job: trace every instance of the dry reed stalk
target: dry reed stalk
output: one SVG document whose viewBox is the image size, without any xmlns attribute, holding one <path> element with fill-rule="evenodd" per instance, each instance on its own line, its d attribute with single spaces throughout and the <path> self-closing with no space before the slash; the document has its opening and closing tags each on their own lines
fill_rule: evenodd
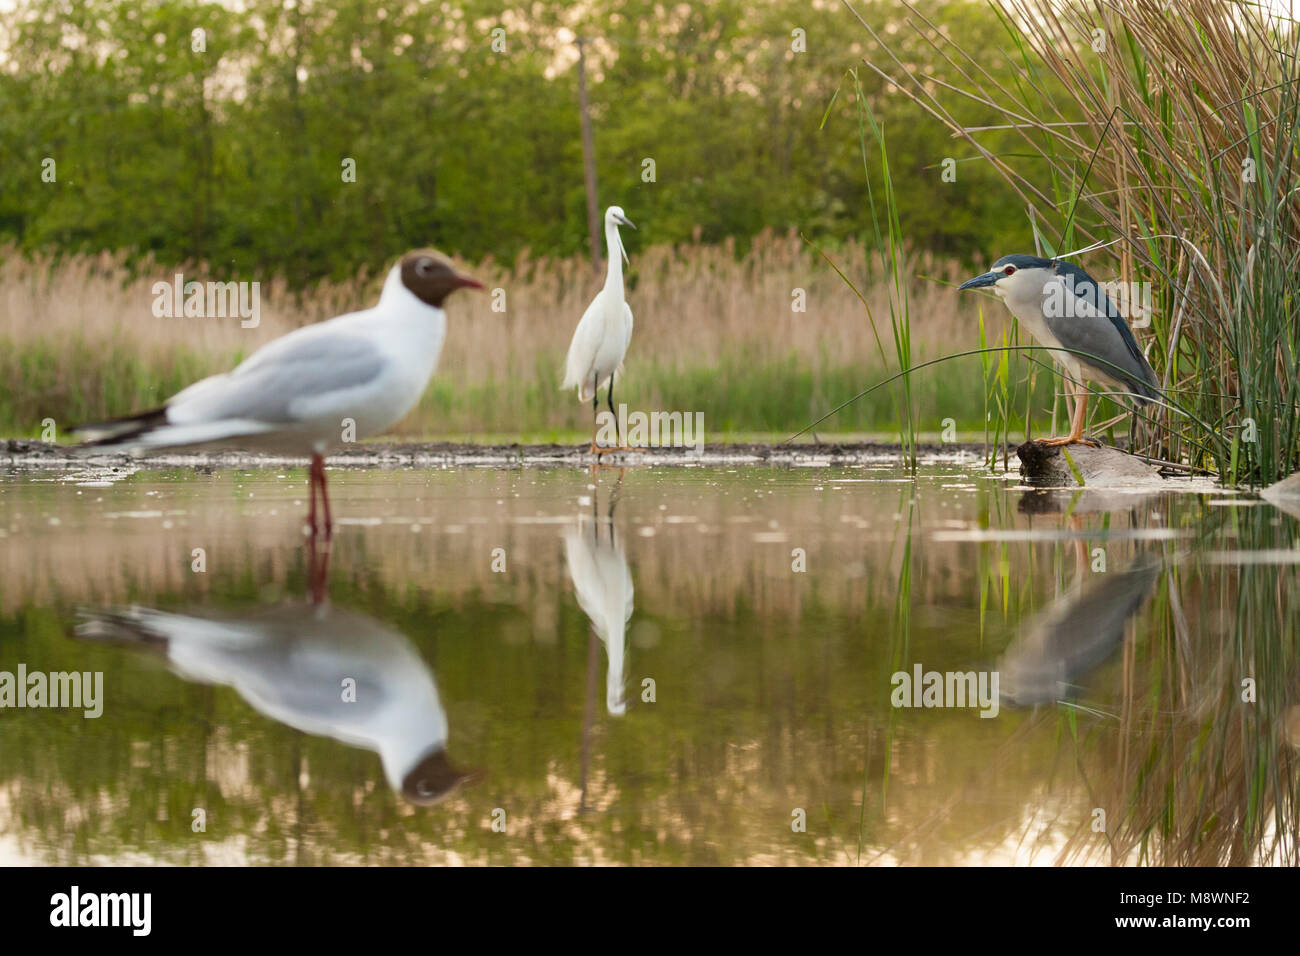
<svg viewBox="0 0 1300 956">
<path fill-rule="evenodd" d="M 628 294 L 638 323 L 627 365 L 632 377 L 638 363 L 655 362 L 675 368 L 709 366 L 737 354 L 753 360 L 796 358 L 816 369 L 826 362 L 879 368 L 878 350 L 860 301 L 799 236 L 765 233 L 738 259 L 732 245 L 653 246 L 633 251 Z M 157 318 L 152 314 L 153 284 L 181 272 L 187 280 L 208 278 L 200 267 L 164 268 L 151 263 L 129 270 L 122 257 L 110 255 L 24 258 L 11 249 L 0 251 L 0 340 L 15 342 L 117 342 L 158 363 L 183 350 L 210 357 L 215 368 L 293 328 L 374 302 L 381 279 L 362 275 L 348 282 L 323 284 L 297 295 L 277 277 L 262 281 L 260 326 L 244 330 L 235 318 Z M 553 375 L 558 389 L 561 363 L 574 327 L 601 283 L 582 258 L 536 259 L 523 255 L 511 269 L 489 261 L 477 265 L 459 264 L 490 288 L 505 290 L 506 311 L 493 311 L 491 296 L 460 296 L 450 305 L 450 329 L 438 376 L 463 384 Z M 935 356 L 953 341 L 968 338 L 976 325 L 977 302 L 958 297 L 945 284 L 965 278 L 960 265 L 921 254 L 911 258 L 916 341 L 922 354 Z M 862 246 L 850 243 L 827 253 L 856 282 L 868 277 L 867 256 Z M 888 314 L 889 287 L 865 281 L 866 297 L 877 315 Z M 806 290 L 807 311 L 792 311 L 794 289 Z"/>
</svg>

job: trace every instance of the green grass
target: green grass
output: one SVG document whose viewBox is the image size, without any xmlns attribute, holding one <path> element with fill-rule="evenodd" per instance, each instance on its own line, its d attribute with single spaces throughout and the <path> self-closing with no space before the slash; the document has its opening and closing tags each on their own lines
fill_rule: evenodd
<svg viewBox="0 0 1300 956">
<path fill-rule="evenodd" d="M 38 436 L 44 431 L 43 421 L 52 418 L 60 438 L 69 425 L 155 407 L 189 383 L 228 366 L 213 361 L 210 357 L 188 352 L 171 353 L 165 361 L 145 358 L 124 345 L 38 339 L 19 343 L 0 341 L 0 427 L 5 433 Z"/>
<path fill-rule="evenodd" d="M 828 363 L 816 369 L 793 355 L 779 361 L 735 354 L 716 366 L 629 363 L 627 378 L 616 386 L 614 402 L 632 410 L 703 412 L 706 440 L 783 440 L 847 397 L 888 377 L 884 368 Z M 231 367 L 237 357 L 208 356 L 185 352 L 149 358 L 122 346 L 98 347 L 86 342 L 0 342 L 0 372 L 7 386 L 0 394 L 0 431 L 10 435 L 41 436 L 45 419 L 53 419 L 60 439 L 68 426 L 154 407 L 197 378 Z M 416 410 L 401 424 L 401 434 L 446 439 L 452 436 L 524 442 L 571 441 L 589 434 L 591 406 L 577 403 L 571 391 L 560 391 L 548 366 L 532 376 L 463 384 L 435 374 Z M 985 436 L 986 383 L 978 356 L 921 370 L 910 376 L 910 399 L 914 422 L 907 435 L 940 435 L 948 418 L 960 437 L 975 440 Z M 813 431 L 819 438 L 838 435 L 899 435 L 897 396 L 881 388 L 843 410 Z M 1001 384 L 1009 409 L 1023 409 L 1029 396 L 1027 382 L 1004 375 Z M 1037 385 L 1031 405 L 1040 412 L 1050 405 L 1050 391 Z M 1015 420 L 1011 431 L 1023 430 L 1023 421 Z"/>
</svg>

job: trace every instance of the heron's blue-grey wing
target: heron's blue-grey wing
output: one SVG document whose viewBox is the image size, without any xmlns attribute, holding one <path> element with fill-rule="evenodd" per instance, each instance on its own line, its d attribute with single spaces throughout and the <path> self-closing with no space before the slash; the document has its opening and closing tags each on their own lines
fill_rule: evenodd
<svg viewBox="0 0 1300 956">
<path fill-rule="evenodd" d="M 1153 588 L 1160 569 L 1158 564 L 1143 558 L 1128 570 L 1096 576 L 1083 590 L 1060 599 L 1022 626 L 1021 631 L 999 660 L 997 669 L 1001 677 L 1003 699 L 1022 705 L 1031 705 L 1064 697 L 1066 689 L 1102 664 L 1122 641 L 1127 621 L 1137 612 Z"/>
<path fill-rule="evenodd" d="M 346 402 L 346 397 L 365 390 L 381 376 L 387 366 L 387 358 L 369 337 L 332 330 L 327 334 L 316 333 L 320 327 L 307 327 L 273 342 L 231 372 L 206 379 L 178 394 L 168 405 L 170 420 L 176 423 L 196 421 L 248 420 L 272 425 L 289 424 L 311 416 L 322 402 L 328 403 L 333 395 Z"/>
<path fill-rule="evenodd" d="M 1119 310 L 1101 287 L 1082 269 L 1070 263 L 1057 260 L 1056 273 L 1065 287 L 1061 299 L 1065 308 L 1044 308 L 1044 321 L 1058 341 L 1082 361 L 1093 365 L 1108 377 L 1126 383 L 1142 401 L 1158 398 L 1158 381 Z M 1072 301 L 1065 301 L 1065 296 L 1072 296 Z"/>
</svg>

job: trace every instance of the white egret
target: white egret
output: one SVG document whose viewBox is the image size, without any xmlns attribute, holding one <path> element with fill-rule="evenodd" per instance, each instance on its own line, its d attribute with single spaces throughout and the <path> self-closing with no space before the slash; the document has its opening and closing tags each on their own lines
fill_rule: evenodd
<svg viewBox="0 0 1300 956">
<path fill-rule="evenodd" d="M 615 376 L 622 373 L 622 362 L 629 346 L 633 328 L 633 314 L 625 299 L 623 279 L 623 263 L 628 259 L 618 229 L 621 224 L 636 229 L 618 205 L 607 208 L 604 219 L 608 264 L 605 284 L 584 313 L 575 331 L 568 351 L 563 389 L 576 388 L 579 401 L 587 401 L 589 388 L 593 411 L 593 432 L 591 452 L 599 455 L 603 451 L 597 444 L 597 389 L 608 382 L 607 405 L 614 416 L 617 447 L 622 447 L 612 396 Z"/>
<path fill-rule="evenodd" d="M 309 525 L 316 534 L 316 490 L 320 491 L 326 535 L 332 528 L 323 457 L 329 447 L 383 433 L 407 414 L 420 398 L 438 362 L 446 331 L 445 298 L 459 288 L 483 288 L 428 251 L 409 252 L 389 272 L 377 306 L 298 329 L 263 346 L 231 372 L 210 376 L 181 391 L 157 409 L 119 419 L 71 429 L 91 438 L 81 446 L 137 454 L 184 446 L 233 446 L 303 453 L 311 455 Z"/>
<path fill-rule="evenodd" d="M 613 716 L 622 716 L 626 711 L 625 685 L 627 624 L 634 611 L 634 587 L 627 558 L 614 528 L 612 503 L 606 519 L 579 514 L 577 524 L 565 530 L 564 541 L 566 563 L 581 608 L 591 621 L 594 631 L 607 651 L 606 699 L 608 712 Z M 602 524 L 606 530 L 604 541 L 601 532 Z"/>
</svg>

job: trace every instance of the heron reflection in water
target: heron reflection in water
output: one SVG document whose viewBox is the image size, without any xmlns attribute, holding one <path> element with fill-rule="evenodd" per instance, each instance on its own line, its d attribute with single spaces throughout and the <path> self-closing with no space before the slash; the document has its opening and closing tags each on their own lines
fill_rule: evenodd
<svg viewBox="0 0 1300 956">
<path fill-rule="evenodd" d="M 1075 569 L 1073 581 L 1063 595 L 1023 625 L 1019 634 L 998 661 L 1001 698 L 1012 706 L 1029 706 L 1073 698 L 1079 682 L 1108 659 L 1123 641 L 1128 620 L 1136 613 L 1152 590 L 1161 566 L 1152 557 L 1140 557 L 1125 570 L 1091 572 L 1084 539 L 1080 535 L 1074 539 Z M 1071 527 L 1078 535 L 1083 529 L 1078 514 L 1070 516 Z"/>
</svg>

